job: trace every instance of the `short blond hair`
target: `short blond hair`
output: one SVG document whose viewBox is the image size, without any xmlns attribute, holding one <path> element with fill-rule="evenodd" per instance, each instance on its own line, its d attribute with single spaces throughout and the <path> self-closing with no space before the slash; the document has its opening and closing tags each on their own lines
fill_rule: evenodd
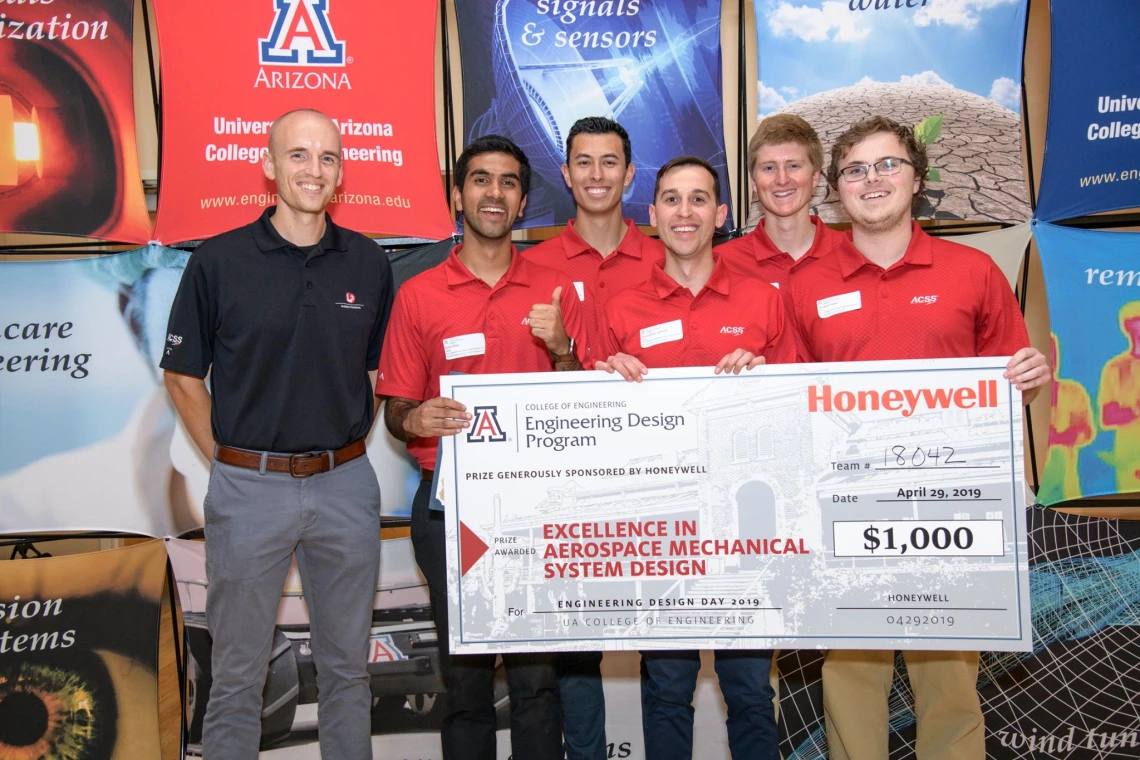
<svg viewBox="0 0 1140 760">
<path fill-rule="evenodd" d="M 806 148 L 814 172 L 822 171 L 824 159 L 823 148 L 820 138 L 812 126 L 802 117 L 792 114 L 776 114 L 763 119 L 748 144 L 748 171 L 751 176 L 760 149 L 765 146 L 793 143 Z"/>
</svg>

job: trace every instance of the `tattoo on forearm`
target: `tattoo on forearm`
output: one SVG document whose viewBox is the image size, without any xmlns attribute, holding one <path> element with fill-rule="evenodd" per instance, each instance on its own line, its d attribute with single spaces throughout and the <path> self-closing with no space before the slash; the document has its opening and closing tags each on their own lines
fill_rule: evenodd
<svg viewBox="0 0 1140 760">
<path fill-rule="evenodd" d="M 385 425 L 391 435 L 398 440 L 407 443 L 416 438 L 404 429 L 404 421 L 414 408 L 419 406 L 422 402 L 399 397 L 390 397 L 386 398 L 384 417 Z"/>
</svg>

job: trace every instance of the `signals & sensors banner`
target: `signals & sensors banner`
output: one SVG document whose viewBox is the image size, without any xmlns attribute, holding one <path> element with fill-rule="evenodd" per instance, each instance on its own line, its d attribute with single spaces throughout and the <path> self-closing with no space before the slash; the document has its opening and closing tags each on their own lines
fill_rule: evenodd
<svg viewBox="0 0 1140 760">
<path fill-rule="evenodd" d="M 660 165 L 681 154 L 693 154 L 710 161 L 720 175 L 721 201 L 731 206 L 724 143 L 720 45 L 720 3 L 703 0 L 603 0 L 596 3 L 571 0 L 457 0 L 456 7 L 463 67 L 463 144 L 488 133 L 511 137 L 528 156 L 535 174 L 520 228 L 564 224 L 575 215 L 575 204 L 559 169 L 565 161 L 566 137 L 575 120 L 592 115 L 617 120 L 630 134 L 632 161 L 637 170 L 632 183 L 624 192 L 625 216 L 647 225 L 655 177 Z"/>
</svg>

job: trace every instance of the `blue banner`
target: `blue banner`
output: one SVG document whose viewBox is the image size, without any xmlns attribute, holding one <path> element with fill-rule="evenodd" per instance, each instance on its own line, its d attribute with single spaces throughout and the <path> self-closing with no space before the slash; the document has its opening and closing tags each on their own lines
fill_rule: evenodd
<svg viewBox="0 0 1140 760">
<path fill-rule="evenodd" d="M 1094 5 L 1080 0 L 1051 0 L 1051 46 L 1049 104 L 1046 143 L 1036 216 L 1045 221 L 1061 220 L 1104 211 L 1140 207 L 1140 56 L 1136 52 L 1136 36 L 1140 26 L 1140 4 L 1132 0 L 1102 0 Z"/>
<path fill-rule="evenodd" d="M 625 194 L 626 216 L 647 225 L 655 175 L 662 164 L 681 154 L 694 154 L 711 162 L 720 173 L 722 202 L 731 205 L 724 147 L 720 44 L 720 2 L 698 0 L 456 0 L 463 75 L 464 143 L 488 133 L 511 137 L 530 158 L 535 175 L 520 228 L 563 224 L 575 215 L 575 204 L 559 169 L 565 161 L 566 136 L 574 122 L 586 116 L 604 116 L 617 120 L 629 132 L 637 174 Z"/>
<path fill-rule="evenodd" d="M 1087 497 L 1140 492 L 1140 233 L 1070 229 L 1039 223 L 1033 227 L 1044 270 L 1054 356 L 1049 443 L 1037 501 L 1047 505 Z"/>
<path fill-rule="evenodd" d="M 925 200 L 915 209 L 918 219 L 981 220 L 1008 223 L 1026 222 L 1031 215 L 1022 167 L 1020 107 L 1026 0 L 763 0 L 754 0 L 758 40 L 759 114 L 796 113 L 813 125 L 826 148 L 854 122 L 878 113 L 915 128 L 918 139 L 927 145 L 931 168 Z M 822 188 L 812 210 L 826 222 L 848 222 L 835 193 Z"/>
</svg>

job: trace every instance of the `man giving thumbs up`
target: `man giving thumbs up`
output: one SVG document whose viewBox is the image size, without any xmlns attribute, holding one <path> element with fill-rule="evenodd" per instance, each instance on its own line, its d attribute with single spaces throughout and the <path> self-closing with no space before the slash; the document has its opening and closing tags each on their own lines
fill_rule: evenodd
<svg viewBox="0 0 1140 760">
<path fill-rule="evenodd" d="M 579 347 L 587 346 L 582 307 L 568 276 L 520 257 L 511 242 L 511 228 L 525 206 L 531 171 L 526 155 L 510 140 L 492 135 L 476 139 L 462 153 L 455 164 L 453 201 L 466 222 L 465 242 L 453 249 L 445 262 L 407 281 L 398 291 L 382 352 L 376 394 L 386 398 L 385 424 L 394 437 L 405 442 L 421 466 L 422 480 L 413 503 L 411 534 L 417 561 L 429 585 L 447 695 L 441 730 L 443 758 L 481 760 L 496 757 L 494 692 L 495 654 L 448 656 L 444 515 L 428 508 L 439 437 L 457 434 L 469 427 L 472 414 L 458 401 L 440 397 L 439 377 L 451 373 L 510 373 L 581 369 Z M 552 655 L 503 654 L 510 691 L 512 753 L 517 760 L 562 760 L 561 710 Z"/>
</svg>

